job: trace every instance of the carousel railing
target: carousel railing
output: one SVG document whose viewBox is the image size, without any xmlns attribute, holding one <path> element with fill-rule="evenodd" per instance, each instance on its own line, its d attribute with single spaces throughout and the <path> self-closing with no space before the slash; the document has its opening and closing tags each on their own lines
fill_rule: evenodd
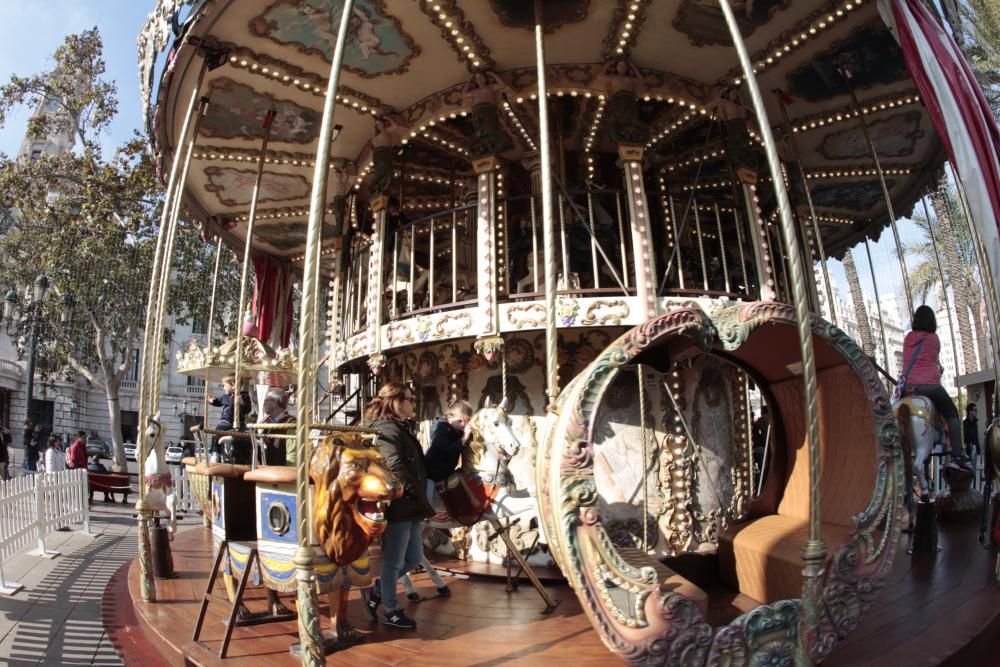
<svg viewBox="0 0 1000 667">
<path fill-rule="evenodd" d="M 555 197 L 557 288 L 560 294 L 587 295 L 616 294 L 622 296 L 635 295 L 635 273 L 627 202 L 622 191 L 609 189 L 558 191 Z M 506 252 L 507 260 L 502 266 L 501 296 L 517 299 L 541 298 L 544 291 L 544 261 L 540 195 L 508 197 L 500 202 L 499 215 L 500 245 Z"/>
<path fill-rule="evenodd" d="M 756 300 L 759 294 L 751 238 L 744 216 L 732 207 L 715 201 L 709 195 L 690 197 L 689 192 L 681 195 L 660 191 L 649 191 L 650 208 L 659 220 L 662 239 L 657 256 L 658 275 L 662 276 L 669 266 L 665 287 L 661 294 L 666 296 L 722 298 Z M 675 244 L 680 246 L 674 254 Z"/>
<path fill-rule="evenodd" d="M 387 234 L 388 304 L 389 319 L 397 319 L 425 312 L 473 305 L 477 302 L 476 225 L 477 205 L 470 204 L 434 213 L 401 226 Z"/>
<path fill-rule="evenodd" d="M 349 259 L 347 263 L 346 278 L 342 308 L 343 316 L 341 320 L 341 341 L 364 331 L 367 325 L 367 301 L 370 240 L 359 235 L 352 240 L 349 251 Z"/>
</svg>

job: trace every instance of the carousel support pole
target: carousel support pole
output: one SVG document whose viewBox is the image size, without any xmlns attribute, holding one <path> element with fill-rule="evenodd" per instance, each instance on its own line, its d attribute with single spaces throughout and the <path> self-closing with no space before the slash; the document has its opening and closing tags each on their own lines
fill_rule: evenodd
<svg viewBox="0 0 1000 667">
<path fill-rule="evenodd" d="M 781 90 L 774 90 L 782 117 L 786 135 L 796 164 L 796 170 L 801 178 L 803 189 L 809 212 L 812 229 L 818 251 L 826 295 L 829 306 L 832 324 L 837 325 L 837 318 L 831 283 L 827 266 L 827 259 L 824 244 L 820 230 L 814 204 L 806 175 L 802 165 L 801 156 L 787 110 Z"/>
<path fill-rule="evenodd" d="M 868 238 L 865 236 L 865 247 L 873 284 L 876 303 L 876 309 L 878 313 L 880 339 L 883 356 L 883 362 L 887 370 L 889 370 L 889 360 L 886 341 L 884 315 L 880 303 L 880 296 L 878 288 L 878 282 L 875 275 L 874 268 L 870 251 L 870 244 Z"/>
<path fill-rule="evenodd" d="M 653 263 L 654 243 L 647 213 L 648 207 L 646 191 L 642 173 L 642 162 L 645 148 L 641 146 L 622 145 L 618 147 L 619 156 L 622 161 L 627 203 L 629 212 L 630 234 L 636 274 L 635 278 L 636 292 L 642 304 L 644 318 L 649 319 L 655 317 L 658 313 L 655 284 L 655 268 Z"/>
<path fill-rule="evenodd" d="M 478 192 L 477 203 L 477 212 L 476 241 L 478 256 L 477 269 L 478 281 L 477 290 L 478 308 L 485 315 L 486 321 L 482 334 L 491 336 L 499 335 L 498 285 L 496 240 L 498 236 L 496 208 L 498 158 L 492 154 L 473 161 L 473 168 L 476 175 Z"/>
<path fill-rule="evenodd" d="M 953 361 L 956 373 L 960 367 L 959 362 L 958 348 L 953 319 L 950 300 L 944 282 L 945 276 L 938 249 L 929 211 L 925 197 L 921 197 L 921 201 L 928 225 L 928 232 L 931 242 L 936 265 L 941 282 L 942 295 L 944 300 L 948 319 L 949 334 L 952 346 Z"/>
<path fill-rule="evenodd" d="M 772 178 L 792 276 L 792 288 L 802 356 L 805 405 L 810 471 L 810 501 L 809 536 L 802 553 L 804 563 L 803 574 L 802 618 L 799 629 L 797 660 L 799 664 L 814 664 L 819 657 L 816 653 L 819 636 L 819 596 L 827 549 L 821 534 L 821 472 L 819 427 L 817 403 L 817 380 L 808 301 L 804 283 L 804 265 L 798 245 L 787 192 L 781 174 L 781 167 L 774 138 L 754 72 L 736 19 L 728 0 L 719 0 L 740 61 L 758 121 Z"/>
<path fill-rule="evenodd" d="M 156 369 L 161 364 L 160 347 L 154 347 L 156 337 L 154 333 L 158 310 L 163 305 L 159 301 L 161 281 L 168 279 L 169 271 L 165 267 L 169 265 L 169 260 L 165 258 L 169 224 L 174 208 L 173 202 L 180 198 L 184 178 L 180 177 L 182 160 L 175 157 L 172 162 L 154 255 L 153 267 L 147 299 L 140 373 L 139 428 L 144 429 L 147 422 L 155 414 L 153 397 L 158 390 Z M 145 497 L 145 485 L 140 483 L 136 508 L 138 519 L 138 555 L 142 598 L 146 602 L 156 602 L 156 593 L 152 570 L 149 524 L 149 512 Z M 188 141 L 189 136 L 197 136 L 191 130 L 204 106 L 204 100 L 199 107 L 199 95 L 208 65 L 207 60 L 203 59 L 176 146 L 184 146 Z M 140 437 L 138 443 L 138 460 L 142 466 L 148 453 L 144 437 Z"/>
<path fill-rule="evenodd" d="M 214 321 L 216 304 L 218 281 L 222 248 L 222 238 L 220 234 L 217 238 L 215 258 L 206 335 L 206 350 L 211 349 L 214 331 Z M 203 427 L 208 424 L 209 393 L 208 389 L 209 381 L 209 375 L 207 370 L 204 379 L 205 386 L 204 391 L 203 420 Z M 208 453 L 207 448 L 203 448 L 203 452 L 206 464 L 208 463 Z"/>
<path fill-rule="evenodd" d="M 370 362 L 374 364 L 372 368 L 380 368 L 379 361 L 382 347 L 381 324 L 383 296 L 384 250 L 387 225 L 387 212 L 389 200 L 387 195 L 382 194 L 373 198 L 371 205 L 374 217 L 370 244 L 367 289 L 367 318 L 366 325 L 369 335 Z M 416 276 L 415 252 L 417 237 L 417 228 L 411 224 L 410 281 L 407 290 L 410 310 L 413 311 L 413 295 Z M 428 279 L 427 290 L 434 288 Z"/>
<path fill-rule="evenodd" d="M 758 203 L 755 186 L 747 183 L 740 183 L 739 189 L 742 196 L 745 210 L 747 214 L 749 231 L 754 260 L 754 265 L 757 275 L 759 298 L 766 301 L 772 301 L 776 299 L 776 284 L 773 266 L 773 253 L 768 242 L 767 232 Z"/>
<path fill-rule="evenodd" d="M 906 265 L 891 198 L 876 148 L 872 140 L 865 116 L 857 98 L 852 82 L 852 74 L 846 69 L 838 68 L 851 99 L 852 105 L 857 116 L 866 143 L 871 154 L 883 194 L 897 252 L 908 309 L 911 316 L 914 311 L 912 292 Z"/>
<path fill-rule="evenodd" d="M 237 405 L 241 398 L 243 387 L 242 377 L 243 347 L 243 325 L 246 315 L 251 313 L 246 304 L 249 273 L 251 261 L 252 243 L 268 144 L 276 113 L 273 109 L 267 112 L 263 121 L 264 135 L 262 139 L 255 180 L 248 217 L 247 228 L 241 272 L 237 322 L 235 371 L 236 381 L 236 397 Z M 242 406 L 234 410 L 234 429 L 239 430 L 242 425 Z"/>
<path fill-rule="evenodd" d="M 297 516 L 298 545 L 292 561 L 296 564 L 298 622 L 302 665 L 317 666 L 325 663 L 324 643 L 320 625 L 318 597 L 315 582 L 314 556 L 316 551 L 311 543 L 311 520 L 308 500 L 309 426 L 314 420 L 312 409 L 316 374 L 313 341 L 315 330 L 313 302 L 319 296 L 314 265 L 320 260 L 321 227 L 325 209 L 325 196 L 331 147 L 336 96 L 354 0 L 344 0 L 341 10 L 341 17 L 325 98 L 311 194 L 300 313 L 299 336 L 298 404 L 300 408 L 296 426 Z"/>
<path fill-rule="evenodd" d="M 536 60 L 539 114 L 541 190 L 545 271 L 546 330 L 545 342 L 546 378 L 546 391 L 549 409 L 553 407 L 559 392 L 557 366 L 556 293 L 556 257 L 552 186 L 552 162 L 550 144 L 544 45 L 544 32 L 541 0 L 534 0 Z"/>
</svg>

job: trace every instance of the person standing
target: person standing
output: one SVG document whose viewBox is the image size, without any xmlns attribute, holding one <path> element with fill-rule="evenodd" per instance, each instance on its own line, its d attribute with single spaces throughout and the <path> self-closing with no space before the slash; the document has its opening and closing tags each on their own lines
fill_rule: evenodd
<svg viewBox="0 0 1000 667">
<path fill-rule="evenodd" d="M 365 415 L 369 426 L 381 432 L 376 444 L 387 464 L 404 488 L 402 497 L 391 502 L 386 512 L 387 527 L 382 537 L 383 562 L 380 576 L 376 580 L 370 595 L 378 595 L 383 606 L 382 624 L 394 628 L 411 630 L 416 628 L 416 622 L 407 616 L 399 605 L 396 589 L 398 578 L 421 564 L 423 549 L 421 538 L 422 520 L 435 514 L 427 498 L 427 476 L 423 451 L 414 433 L 415 399 L 410 389 L 401 384 L 392 382 L 384 385 L 368 405 Z M 377 617 L 378 602 L 373 606 L 369 605 L 369 613 Z"/>
<path fill-rule="evenodd" d="M 904 337 L 902 366 L 905 370 L 905 385 L 907 390 L 912 390 L 930 399 L 947 425 L 948 437 L 951 449 L 951 466 L 971 470 L 971 464 L 962 447 L 962 433 L 958 412 L 953 401 L 941 383 L 942 370 L 939 362 L 940 340 L 936 333 L 936 316 L 930 306 L 922 305 L 914 312 L 912 320 L 912 330 Z"/>
<path fill-rule="evenodd" d="M 59 436 L 53 435 L 49 437 L 48 446 L 45 452 L 44 463 L 44 472 L 49 473 L 53 473 L 66 470 L 66 459 L 61 440 Z"/>
<path fill-rule="evenodd" d="M 12 442 L 12 436 L 8 428 L 4 427 L 0 427 L 0 480 L 5 481 L 10 479 L 10 453 L 9 448 Z"/>
<path fill-rule="evenodd" d="M 973 461 L 980 451 L 979 427 L 977 415 L 977 405 L 974 403 L 969 403 L 966 407 L 966 416 L 963 422 L 963 440 L 967 457 L 968 455 Z"/>
<path fill-rule="evenodd" d="M 67 463 L 69 468 L 83 468 L 87 466 L 86 435 L 86 431 L 80 430 L 77 437 L 70 446 L 67 453 Z"/>
<path fill-rule="evenodd" d="M 31 420 L 26 420 L 23 433 L 24 469 L 28 471 L 36 471 L 40 453 L 40 443 L 36 433 L 36 429 Z"/>
<path fill-rule="evenodd" d="M 287 408 L 288 399 L 285 391 L 281 388 L 273 387 L 267 391 L 263 403 L 263 409 L 265 416 L 263 423 L 286 423 L 294 420 L 289 414 Z M 273 438 L 263 437 L 265 452 L 265 464 L 271 466 L 282 466 L 287 465 L 287 440 L 280 438 Z"/>
</svg>

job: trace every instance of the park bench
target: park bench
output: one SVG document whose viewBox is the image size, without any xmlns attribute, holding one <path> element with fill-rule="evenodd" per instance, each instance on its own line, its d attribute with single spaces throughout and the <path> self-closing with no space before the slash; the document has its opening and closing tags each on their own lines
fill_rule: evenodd
<svg viewBox="0 0 1000 667">
<path fill-rule="evenodd" d="M 120 493 L 123 495 L 122 500 L 122 504 L 127 504 L 129 494 L 135 492 L 131 489 L 129 476 L 125 474 L 88 472 L 89 492 L 88 502 L 93 503 L 93 496 L 95 491 L 100 491 L 111 495 L 112 503 L 114 500 L 114 493 Z"/>
</svg>

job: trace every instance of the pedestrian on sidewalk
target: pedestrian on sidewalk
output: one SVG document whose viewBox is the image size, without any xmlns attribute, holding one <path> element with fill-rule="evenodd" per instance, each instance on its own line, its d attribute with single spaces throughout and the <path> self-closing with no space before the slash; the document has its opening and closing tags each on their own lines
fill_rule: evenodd
<svg viewBox="0 0 1000 667">
<path fill-rule="evenodd" d="M 10 477 L 9 467 L 10 459 L 9 447 L 12 442 L 12 436 L 8 428 L 4 427 L 0 427 L 0 480 L 7 481 Z"/>
<path fill-rule="evenodd" d="M 87 467 L 86 436 L 86 431 L 80 430 L 77 437 L 70 446 L 67 452 L 67 466 L 72 469 Z"/>
<path fill-rule="evenodd" d="M 22 444 L 24 452 L 24 459 L 23 463 L 25 471 L 36 471 L 40 452 L 40 444 L 36 432 L 36 428 L 31 420 L 29 419 L 25 421 Z"/>
<path fill-rule="evenodd" d="M 59 436 L 51 435 L 48 441 L 48 447 L 45 453 L 43 470 L 47 473 L 53 473 L 66 470 L 66 457 L 62 446 L 62 442 Z"/>
</svg>

